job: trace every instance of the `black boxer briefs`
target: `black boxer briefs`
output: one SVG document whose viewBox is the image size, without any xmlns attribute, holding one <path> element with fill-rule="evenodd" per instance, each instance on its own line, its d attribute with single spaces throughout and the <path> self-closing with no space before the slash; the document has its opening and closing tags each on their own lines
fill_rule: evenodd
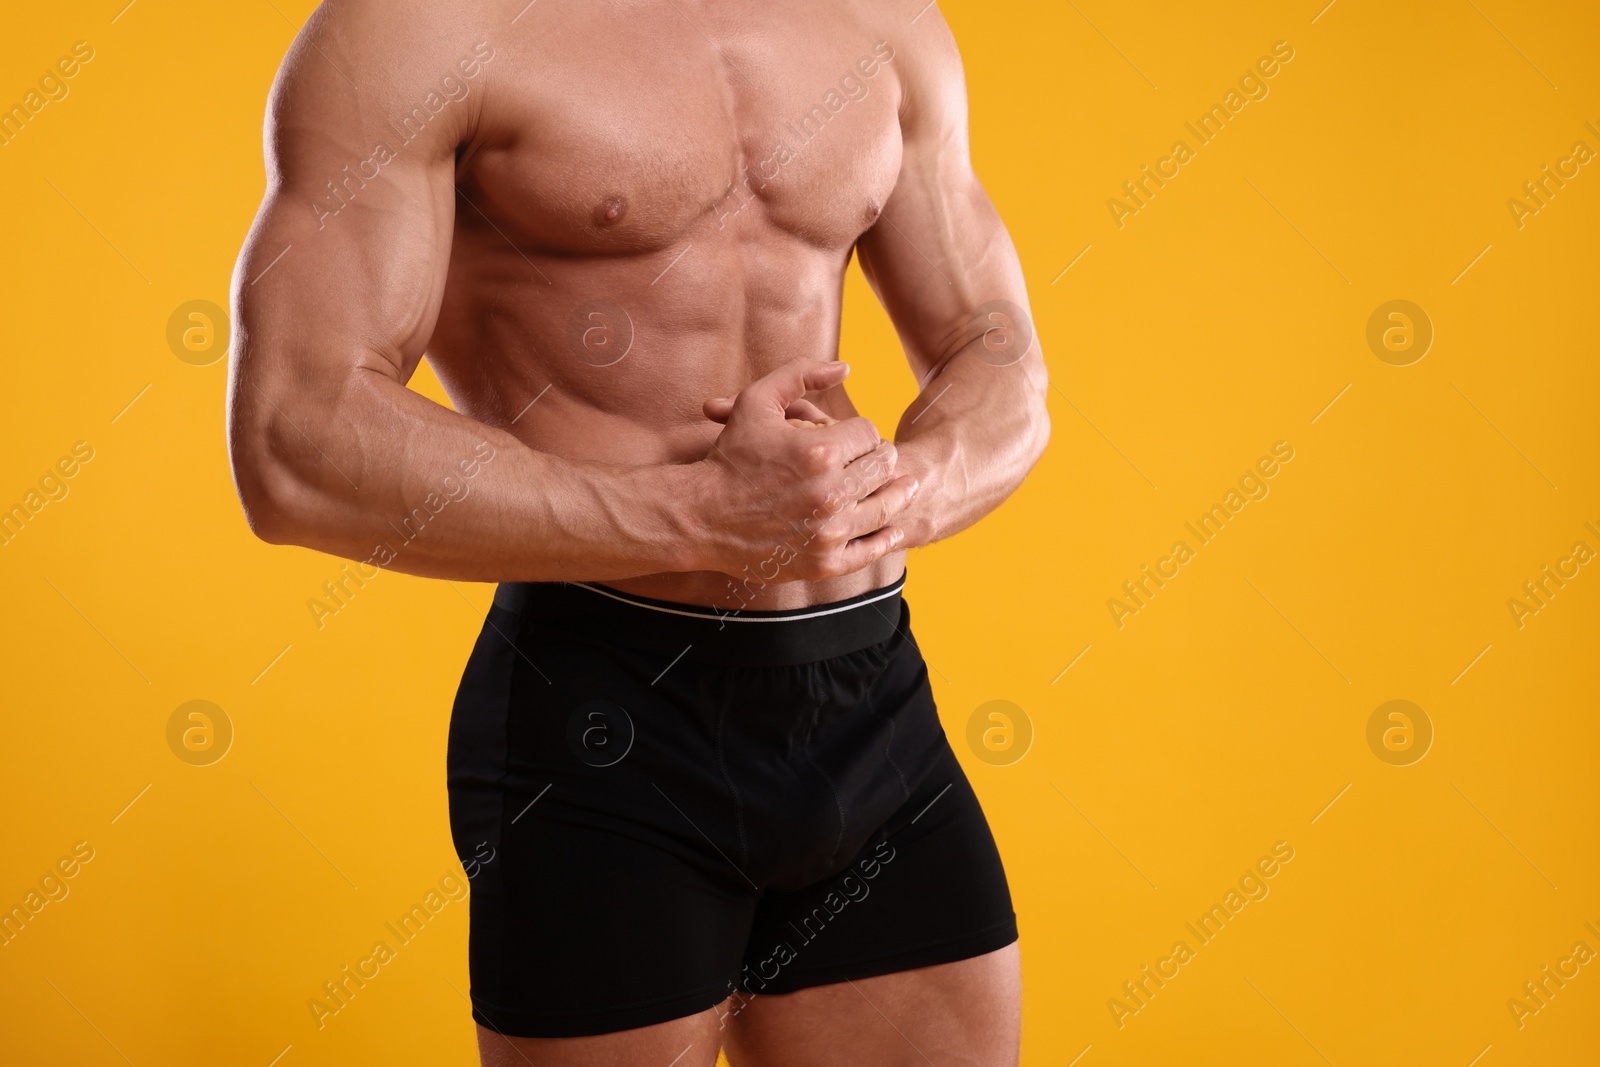
<svg viewBox="0 0 1600 1067">
<path fill-rule="evenodd" d="M 901 592 L 902 580 L 838 603 L 792 610 L 735 612 L 648 599 L 587 583 L 501 584 L 466 668 L 450 723 L 448 778 L 452 837 L 471 881 L 469 956 L 473 1017 L 490 1030 L 514 1036 L 555 1037 L 600 1034 L 663 1022 L 723 1004 L 726 1017 L 753 998 L 969 958 L 1009 945 L 1018 936 L 1003 867 L 979 804 L 945 738 Z"/>
</svg>

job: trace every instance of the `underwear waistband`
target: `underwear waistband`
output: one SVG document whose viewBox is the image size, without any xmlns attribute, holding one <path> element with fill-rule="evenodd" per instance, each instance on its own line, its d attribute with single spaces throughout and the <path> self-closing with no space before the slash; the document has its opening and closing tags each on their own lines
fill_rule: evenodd
<svg viewBox="0 0 1600 1067">
<path fill-rule="evenodd" d="M 844 600 L 786 610 L 723 610 L 638 596 L 595 583 L 501 583 L 495 592 L 494 605 L 517 615 L 529 625 L 700 662 L 729 665 L 776 666 L 816 662 L 870 647 L 888 640 L 900 628 L 905 606 L 901 594 L 905 581 L 904 572 L 894 583 Z"/>
</svg>

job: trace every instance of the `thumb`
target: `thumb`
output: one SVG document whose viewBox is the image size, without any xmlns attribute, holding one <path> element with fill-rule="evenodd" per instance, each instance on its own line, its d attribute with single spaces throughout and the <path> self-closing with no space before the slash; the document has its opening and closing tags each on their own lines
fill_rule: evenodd
<svg viewBox="0 0 1600 1067">
<path fill-rule="evenodd" d="M 825 390 L 840 384 L 849 373 L 849 366 L 839 361 L 824 361 L 800 358 L 786 363 L 746 387 L 739 396 L 742 405 L 766 412 L 772 418 L 783 419 L 790 406 L 810 392 Z"/>
</svg>

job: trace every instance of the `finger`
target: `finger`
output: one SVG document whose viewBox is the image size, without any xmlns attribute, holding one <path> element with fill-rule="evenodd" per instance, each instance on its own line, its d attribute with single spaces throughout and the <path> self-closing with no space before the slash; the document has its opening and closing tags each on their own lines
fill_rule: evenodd
<svg viewBox="0 0 1600 1067">
<path fill-rule="evenodd" d="M 790 405 L 784 415 L 791 424 L 810 426 L 829 425 L 838 421 L 808 400 L 801 398 Z M 712 421 L 725 424 L 734 407 L 734 399 L 725 397 L 715 397 L 707 400 L 703 406 L 705 416 Z"/>
<path fill-rule="evenodd" d="M 799 419 L 822 425 L 828 425 L 838 421 L 829 415 L 807 399 L 801 398 L 790 405 L 785 414 L 788 419 Z"/>
<path fill-rule="evenodd" d="M 804 359 L 796 359 L 782 365 L 744 388 L 735 401 L 735 407 L 746 407 L 769 418 L 782 418 L 789 407 L 808 392 L 824 390 L 840 384 L 849 373 L 848 365 L 841 362 Z"/>
<path fill-rule="evenodd" d="M 898 527 L 889 525 L 867 536 L 850 541 L 840 549 L 836 556 L 834 570 L 836 575 L 852 573 L 872 564 L 905 545 L 905 532 Z"/>
<path fill-rule="evenodd" d="M 820 443 L 836 448 L 842 457 L 841 466 L 847 466 L 854 461 L 880 448 L 883 442 L 874 424 L 868 418 L 858 416 L 845 420 L 832 422 L 818 429 L 814 436 L 798 440 L 808 446 Z"/>
<path fill-rule="evenodd" d="M 918 481 L 908 474 L 893 479 L 871 494 L 853 504 L 842 509 L 829 521 L 828 533 L 842 541 L 852 541 L 896 524 L 900 514 L 918 492 Z"/>
<path fill-rule="evenodd" d="M 834 496 L 830 503 L 832 511 L 843 510 L 871 495 L 895 477 L 898 454 L 894 442 L 882 441 L 872 451 L 848 464 L 832 487 Z"/>
</svg>

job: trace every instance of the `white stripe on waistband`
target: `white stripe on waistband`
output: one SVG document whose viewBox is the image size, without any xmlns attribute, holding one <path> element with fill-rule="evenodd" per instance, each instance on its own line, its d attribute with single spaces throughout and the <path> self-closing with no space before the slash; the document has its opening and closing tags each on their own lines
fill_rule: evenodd
<svg viewBox="0 0 1600 1067">
<path fill-rule="evenodd" d="M 635 600 L 589 583 L 579 582 L 568 583 L 631 606 L 668 614 L 723 622 L 774 623 L 797 621 L 827 616 L 847 611 L 895 596 L 903 589 L 905 578 L 903 574 L 901 579 L 892 586 L 866 599 L 828 607 L 815 611 L 771 617 L 752 617 L 739 615 L 737 610 L 722 614 L 714 610 L 699 612 L 664 607 Z"/>
</svg>

